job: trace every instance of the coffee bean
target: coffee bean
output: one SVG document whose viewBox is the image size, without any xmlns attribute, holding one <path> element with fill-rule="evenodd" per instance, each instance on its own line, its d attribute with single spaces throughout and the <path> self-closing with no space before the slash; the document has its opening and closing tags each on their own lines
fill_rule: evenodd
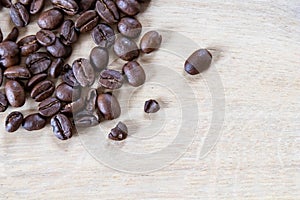
<svg viewBox="0 0 300 200">
<path fill-rule="evenodd" d="M 22 3 L 16 2 L 18 3 L 13 4 L 10 9 L 10 15 L 11 19 L 16 26 L 22 27 L 27 26 L 30 20 L 29 14 L 27 10 L 24 5 L 20 4 Z"/>
<path fill-rule="evenodd" d="M 31 114 L 25 117 L 23 121 L 22 125 L 25 130 L 30 131 L 40 130 L 46 126 L 46 121 L 40 114 L 36 113 L 35 114 Z"/>
<path fill-rule="evenodd" d="M 95 6 L 96 0 L 79 0 L 78 5 L 79 3 L 79 7 L 82 12 L 84 12 L 90 9 L 93 9 Z"/>
<path fill-rule="evenodd" d="M 45 2 L 45 0 L 32 0 L 31 4 L 30 5 L 30 12 L 29 10 L 30 14 L 31 14 L 33 15 L 38 13 L 43 9 Z"/>
<path fill-rule="evenodd" d="M 25 103 L 25 92 L 23 87 L 18 81 L 12 80 L 10 80 L 6 82 L 5 87 L 5 91 L 7 99 L 9 103 L 12 107 L 20 107 L 24 105 Z"/>
<path fill-rule="evenodd" d="M 22 56 L 28 56 L 30 54 L 35 52 L 40 49 L 40 46 L 37 40 L 35 35 L 28 35 L 30 36 L 26 36 L 23 38 L 17 43 L 19 46 L 21 53 Z"/>
<path fill-rule="evenodd" d="M 35 75 L 30 78 L 26 85 L 26 89 L 27 91 L 31 91 L 34 86 L 46 79 L 48 75 L 45 73 L 41 73 L 36 75 Z"/>
<path fill-rule="evenodd" d="M 124 74 L 125 74 L 129 84 L 135 87 L 137 87 L 142 85 L 145 83 L 146 77 L 144 70 L 138 62 L 134 61 L 130 61 L 123 66 L 123 70 L 122 70 Z"/>
<path fill-rule="evenodd" d="M 69 85 L 73 87 L 76 87 L 80 85 L 76 78 L 75 77 L 71 66 L 67 64 L 63 67 L 63 71 L 62 80 Z"/>
<path fill-rule="evenodd" d="M 126 125 L 124 123 L 120 122 L 119 122 L 116 127 L 112 129 L 108 136 L 110 138 L 108 139 L 119 141 L 126 139 L 128 135 L 128 129 Z"/>
<path fill-rule="evenodd" d="M 151 100 L 146 101 L 144 107 L 144 111 L 147 113 L 155 113 L 159 111 L 160 110 L 160 106 L 158 102 L 155 100 L 151 99 Z"/>
<path fill-rule="evenodd" d="M 85 105 L 86 104 L 85 108 L 88 112 L 92 113 L 94 112 L 96 108 L 96 104 L 97 98 L 98 97 L 97 90 L 95 89 L 90 89 L 87 94 L 86 101 Z"/>
<path fill-rule="evenodd" d="M 58 99 L 64 102 L 71 102 L 79 97 L 80 97 L 80 90 L 78 88 L 74 88 L 65 83 L 61 83 L 61 84 L 57 86 L 55 94 Z"/>
<path fill-rule="evenodd" d="M 78 34 L 75 28 L 75 25 L 73 21 L 71 20 L 65 20 L 60 29 L 60 38 L 62 43 L 68 46 L 74 43 L 78 40 Z"/>
<path fill-rule="evenodd" d="M 47 99 L 46 99 L 41 102 L 38 106 L 38 110 L 41 115 L 45 117 L 51 117 L 58 113 L 60 111 L 61 107 L 61 102 L 56 98 L 52 97 Z"/>
<path fill-rule="evenodd" d="M 104 48 L 108 48 L 112 46 L 115 42 L 115 33 L 114 31 L 109 25 L 105 24 L 98 24 L 93 30 L 91 34 L 94 41 L 97 46 Z"/>
<path fill-rule="evenodd" d="M 109 55 L 107 50 L 102 48 L 96 47 L 95 47 L 91 50 L 90 55 L 90 61 L 92 65 L 96 71 L 101 71 L 107 67 L 109 60 Z"/>
<path fill-rule="evenodd" d="M 99 17 L 96 11 L 92 10 L 90 10 L 83 13 L 83 14 L 79 16 L 75 22 L 75 28 L 81 32 L 82 33 L 84 33 L 90 31 L 98 24 L 99 18 Z"/>
<path fill-rule="evenodd" d="M 141 9 L 141 7 L 140 3 L 136 0 L 116 0 L 116 4 L 121 11 L 127 15 L 132 16 L 133 16 L 139 13 Z"/>
<path fill-rule="evenodd" d="M 117 71 L 109 69 L 105 70 L 103 70 L 100 74 L 99 82 L 101 86 L 107 89 L 111 89 L 112 90 L 121 88 L 123 84 L 124 80 L 124 79 L 121 73 Z"/>
<path fill-rule="evenodd" d="M 26 67 L 22 66 L 14 66 L 7 68 L 4 72 L 4 76 L 9 79 L 29 79 L 31 77 L 31 73 L 30 72 Z"/>
<path fill-rule="evenodd" d="M 162 41 L 162 37 L 158 32 L 154 31 L 149 31 L 143 36 L 140 42 L 140 48 L 143 53 L 147 53 L 147 54 L 152 52 L 156 50 L 160 47 Z"/>
<path fill-rule="evenodd" d="M 0 94 L 0 112 L 5 112 L 8 107 L 8 101 L 5 95 L 5 93 L 4 95 L 1 91 Z"/>
<path fill-rule="evenodd" d="M 118 24 L 118 29 L 121 34 L 125 36 L 130 38 L 134 38 L 138 37 L 141 33 L 142 29 L 142 25 L 141 24 L 137 19 L 130 17 L 122 17 Z"/>
<path fill-rule="evenodd" d="M 26 59 L 26 64 L 29 70 L 33 75 L 38 74 L 44 72 L 48 69 L 52 62 L 48 54 L 46 53 L 41 52 L 37 52 L 37 53 L 30 54 Z"/>
<path fill-rule="evenodd" d="M 59 38 L 56 38 L 55 43 L 51 45 L 46 47 L 47 51 L 54 57 L 59 58 L 66 58 L 70 56 L 72 52 L 72 47 L 70 46 L 66 46 L 61 42 Z"/>
<path fill-rule="evenodd" d="M 57 58 L 53 60 L 49 68 L 49 74 L 51 78 L 57 78 L 61 75 L 63 68 L 64 64 L 64 60 L 61 58 Z"/>
<path fill-rule="evenodd" d="M 105 120 L 111 120 L 115 119 L 119 117 L 121 113 L 121 109 L 118 101 L 114 96 L 108 93 L 104 93 L 106 94 L 102 94 L 98 95 L 97 101 L 97 105 L 100 113 Z"/>
<path fill-rule="evenodd" d="M 5 67 L 9 67 L 15 65 L 16 65 L 20 62 L 19 49 L 18 45 L 14 42 L 10 41 L 8 41 L 0 43 L 0 65 L 4 66 Z"/>
<path fill-rule="evenodd" d="M 28 5 L 33 1 L 31 0 L 20 0 L 18 1 L 24 5 Z"/>
<path fill-rule="evenodd" d="M 11 0 L 0 0 L 0 3 L 3 7 L 10 8 L 12 4 Z"/>
<path fill-rule="evenodd" d="M 13 132 L 17 131 L 22 124 L 23 120 L 23 114 L 19 112 L 15 111 L 16 112 L 12 112 L 6 117 L 5 124 L 5 128 L 7 132 Z"/>
<path fill-rule="evenodd" d="M 116 41 L 114 45 L 114 51 L 117 56 L 126 61 L 130 61 L 138 57 L 139 55 L 139 50 L 135 42 L 132 40 L 128 38 L 124 37 L 119 37 Z"/>
<path fill-rule="evenodd" d="M 39 17 L 37 22 L 38 26 L 42 29 L 53 30 L 59 27 L 60 25 L 63 21 L 64 17 L 60 10 L 56 9 L 49 9 L 51 10 L 44 11 Z"/>
<path fill-rule="evenodd" d="M 110 0 L 98 0 L 96 3 L 96 10 L 102 19 L 109 24 L 115 23 L 119 21 L 120 15 L 118 11 L 118 9 L 114 1 Z"/>
<path fill-rule="evenodd" d="M 74 0 L 51 0 L 51 1 L 54 6 L 55 7 L 60 9 L 68 15 L 72 15 L 70 16 L 77 14 L 79 10 L 79 7 L 76 1 Z"/>
<path fill-rule="evenodd" d="M 53 117 L 52 116 L 51 122 L 50 122 L 53 129 L 53 132 L 56 137 L 61 140 L 65 140 L 71 138 L 73 133 L 72 125 L 70 121 L 65 115 L 61 114 L 58 114 Z"/>
<path fill-rule="evenodd" d="M 60 112 L 67 115 L 72 115 L 77 113 L 81 111 L 85 108 L 85 99 L 84 97 L 80 97 L 80 98 L 75 101 L 74 101 L 63 106 Z"/>
<path fill-rule="evenodd" d="M 48 46 L 52 45 L 55 41 L 56 37 L 54 33 L 52 31 L 48 30 L 41 29 L 41 30 L 36 33 L 36 38 L 39 43 L 43 46 Z"/>
<path fill-rule="evenodd" d="M 184 67 L 186 72 L 191 75 L 195 75 L 201 73 L 209 68 L 211 64 L 212 60 L 212 56 L 210 52 L 206 49 L 200 49 L 196 51 L 186 60 Z"/>
<path fill-rule="evenodd" d="M 45 80 L 35 85 L 31 91 L 31 96 L 36 102 L 40 102 L 46 99 L 52 95 L 55 89 L 55 86 L 53 82 L 49 80 Z"/>
<path fill-rule="evenodd" d="M 82 87 L 85 87 L 90 86 L 94 83 L 95 77 L 94 70 L 92 66 L 89 61 L 89 60 L 82 58 L 75 60 L 72 65 L 73 73 L 75 77 Z"/>
<path fill-rule="evenodd" d="M 19 31 L 17 27 L 14 27 L 4 40 L 5 41 L 9 41 L 16 42 L 17 39 L 19 35 Z"/>
<path fill-rule="evenodd" d="M 74 120 L 76 127 L 92 127 L 98 125 L 100 123 L 97 117 L 98 116 L 96 116 L 89 112 L 85 111 L 80 111 L 82 112 L 77 113 L 74 118 Z"/>
</svg>

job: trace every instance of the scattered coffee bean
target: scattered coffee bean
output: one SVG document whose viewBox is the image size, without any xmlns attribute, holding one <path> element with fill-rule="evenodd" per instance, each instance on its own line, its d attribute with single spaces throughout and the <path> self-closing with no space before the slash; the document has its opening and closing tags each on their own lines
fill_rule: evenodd
<svg viewBox="0 0 300 200">
<path fill-rule="evenodd" d="M 20 62 L 19 49 L 18 45 L 14 42 L 10 41 L 8 41 L 0 43 L 0 65 L 5 66 L 3 67 L 8 67 L 16 65 Z"/>
<path fill-rule="evenodd" d="M 36 102 L 40 102 L 46 99 L 52 95 L 55 89 L 55 86 L 53 82 L 49 80 L 45 80 L 41 82 L 40 82 L 34 86 L 32 90 L 31 89 L 31 94 L 30 94 L 33 99 L 35 99 Z"/>
<path fill-rule="evenodd" d="M 144 84 L 146 79 L 146 75 L 143 68 L 141 66 L 138 62 L 134 61 L 131 61 L 127 63 L 123 66 L 123 72 L 126 76 L 128 83 L 133 86 L 136 87 L 140 86 Z"/>
<path fill-rule="evenodd" d="M 95 5 L 96 1 L 97 0 L 80 0 L 78 4 L 79 4 L 79 7 L 82 12 L 84 12 L 90 9 L 93 9 Z"/>
<path fill-rule="evenodd" d="M 10 80 L 6 82 L 5 87 L 5 91 L 7 99 L 9 103 L 12 107 L 20 107 L 24 105 L 25 103 L 25 92 L 23 87 L 18 81 L 12 80 Z"/>
<path fill-rule="evenodd" d="M 107 69 L 102 71 L 99 76 L 99 82 L 101 86 L 107 89 L 111 89 L 112 90 L 121 88 L 123 84 L 124 80 L 124 79 L 121 73 L 115 70 Z"/>
<path fill-rule="evenodd" d="M 5 41 L 11 41 L 16 42 L 17 39 L 19 35 L 19 31 L 17 27 L 14 27 L 4 40 Z"/>
<path fill-rule="evenodd" d="M 34 15 L 35 14 L 36 14 L 42 10 L 44 6 L 45 2 L 45 0 L 32 0 L 31 4 L 30 5 L 30 11 L 29 9 L 30 14 Z"/>
<path fill-rule="evenodd" d="M 78 127 L 90 127 L 98 125 L 100 123 L 97 117 L 98 116 L 96 116 L 91 113 L 87 111 L 82 111 L 78 113 L 77 113 L 74 118 L 75 126 Z"/>
<path fill-rule="evenodd" d="M 94 112 L 96 108 L 96 104 L 97 98 L 98 97 L 97 90 L 95 89 L 90 89 L 87 94 L 86 101 L 85 105 L 86 104 L 85 108 L 86 110 L 87 111 L 91 113 L 93 113 Z"/>
<path fill-rule="evenodd" d="M 48 46 L 52 45 L 55 41 L 56 37 L 54 33 L 52 31 L 48 30 L 41 29 L 41 30 L 36 33 L 36 38 L 39 43 L 43 46 Z"/>
<path fill-rule="evenodd" d="M 19 27 L 23 27 L 27 25 L 29 25 L 28 24 L 30 20 L 29 14 L 27 10 L 24 5 L 19 2 L 15 3 L 16 4 L 11 5 L 10 11 L 10 15 L 11 19 L 15 25 Z"/>
<path fill-rule="evenodd" d="M 196 51 L 186 60 L 184 67 L 186 72 L 191 75 L 195 75 L 201 73 L 209 68 L 211 64 L 212 60 L 212 56 L 210 52 L 206 49 L 200 49 Z"/>
<path fill-rule="evenodd" d="M 95 77 L 94 70 L 92 66 L 89 61 L 89 60 L 83 58 L 79 58 L 73 62 L 72 67 L 73 73 L 75 77 L 81 86 L 84 87 L 90 86 L 94 83 Z"/>
<path fill-rule="evenodd" d="M 121 110 L 120 105 L 118 101 L 112 94 L 106 93 L 104 94 L 102 94 L 98 95 L 97 101 L 97 105 L 99 110 L 99 112 L 104 119 L 107 120 L 111 120 L 115 119 L 119 117 L 121 113 Z"/>
<path fill-rule="evenodd" d="M 119 122 L 116 127 L 112 129 L 108 136 L 111 140 L 121 141 L 127 138 L 128 134 L 128 129 L 126 125 L 124 123 L 120 122 Z"/>
<path fill-rule="evenodd" d="M 130 17 L 122 17 L 118 24 L 118 29 L 120 33 L 126 37 L 133 38 L 134 38 L 138 37 L 141 33 L 142 29 L 142 25 L 141 24 L 137 19 Z"/>
<path fill-rule="evenodd" d="M 125 37 L 119 37 L 115 42 L 114 47 L 114 51 L 117 56 L 126 61 L 130 61 L 137 58 L 139 55 L 139 50 L 136 44 L 133 40 L 130 39 Z"/>
<path fill-rule="evenodd" d="M 115 23 L 119 21 L 120 15 L 118 11 L 118 9 L 114 1 L 110 0 L 98 0 L 96 3 L 96 10 L 102 19 L 109 24 Z"/>
<path fill-rule="evenodd" d="M 50 122 L 53 129 L 53 132 L 56 137 L 61 140 L 65 140 L 71 138 L 73 133 L 73 130 L 72 125 L 70 121 L 65 115 L 61 114 L 58 114 L 53 117 L 52 116 L 51 122 Z"/>
<path fill-rule="evenodd" d="M 56 97 L 60 100 L 64 102 L 72 102 L 74 100 L 78 99 L 78 98 L 80 95 L 80 90 L 78 88 L 74 88 L 65 83 L 61 83 L 61 84 L 57 86 L 56 91 Z"/>
<path fill-rule="evenodd" d="M 79 10 L 79 7 L 76 1 L 74 0 L 51 0 L 51 1 L 54 6 L 55 7 L 60 9 L 68 15 L 72 15 L 70 16 L 77 14 Z"/>
<path fill-rule="evenodd" d="M 5 112 L 8 107 L 8 101 L 5 95 L 5 93 L 4 95 L 1 91 L 0 94 L 0 112 Z"/>
<path fill-rule="evenodd" d="M 62 80 L 69 85 L 73 87 L 76 87 L 80 85 L 74 75 L 72 68 L 69 64 L 65 64 L 67 65 L 64 65 L 63 70 Z"/>
<path fill-rule="evenodd" d="M 40 114 L 36 113 L 35 114 L 31 114 L 25 117 L 23 121 L 22 125 L 25 130 L 30 131 L 40 130 L 45 127 L 46 123 L 46 121 Z"/>
<path fill-rule="evenodd" d="M 45 117 L 51 117 L 58 113 L 60 111 L 61 107 L 61 102 L 56 98 L 52 97 L 44 100 L 38 105 L 38 109 L 40 114 Z"/>
<path fill-rule="evenodd" d="M 92 10 L 90 10 L 83 13 L 83 14 L 79 16 L 75 22 L 75 28 L 81 32 L 82 33 L 84 33 L 90 31 L 98 24 L 99 18 L 99 17 L 96 11 Z"/>
<path fill-rule="evenodd" d="M 59 27 L 59 26 L 63 21 L 64 17 L 60 10 L 56 9 L 52 9 L 45 11 L 40 15 L 38 20 L 37 22 L 38 26 L 42 29 L 53 30 Z"/>
<path fill-rule="evenodd" d="M 40 49 L 40 46 L 37 40 L 35 35 L 28 35 L 30 36 L 26 36 L 23 38 L 17 43 L 20 49 L 21 55 L 24 56 L 28 56 L 30 54 L 35 52 Z"/>
<path fill-rule="evenodd" d="M 75 28 L 75 25 L 73 21 L 69 19 L 65 21 L 64 22 L 60 29 L 60 38 L 62 43 L 68 46 L 74 43 L 78 40 L 78 34 Z"/>
<path fill-rule="evenodd" d="M 133 16 L 139 13 L 141 9 L 141 7 L 140 3 L 136 0 L 116 0 L 116 4 L 121 11 L 127 15 L 132 16 Z"/>
<path fill-rule="evenodd" d="M 90 55 L 90 61 L 92 65 L 96 71 L 101 71 L 107 67 L 109 60 L 109 54 L 107 50 L 102 48 L 96 47 L 95 47 L 91 50 Z"/>
<path fill-rule="evenodd" d="M 91 34 L 94 41 L 97 46 L 104 48 L 108 48 L 112 46 L 115 42 L 115 33 L 113 29 L 109 25 L 101 23 L 102 24 L 99 24 L 93 29 Z"/>
<path fill-rule="evenodd" d="M 66 58 L 70 56 L 72 52 L 72 47 L 70 46 L 66 46 L 61 42 L 59 38 L 56 38 L 54 44 L 51 45 L 46 47 L 47 51 L 54 57 L 59 58 Z"/>
<path fill-rule="evenodd" d="M 63 68 L 64 64 L 64 60 L 61 58 L 57 58 L 53 60 L 49 68 L 49 74 L 51 78 L 57 78 L 61 75 Z"/>
<path fill-rule="evenodd" d="M 27 91 L 31 91 L 33 87 L 47 78 L 47 74 L 45 73 L 41 73 L 36 75 L 35 75 L 30 78 L 26 85 L 26 89 Z"/>
<path fill-rule="evenodd" d="M 144 111 L 147 113 L 155 113 L 159 111 L 160 110 L 160 106 L 158 102 L 155 100 L 151 99 L 151 100 L 146 101 L 144 107 Z"/>
<path fill-rule="evenodd" d="M 23 120 L 23 114 L 19 112 L 15 111 L 16 112 L 12 112 L 6 117 L 5 124 L 5 128 L 7 132 L 13 132 L 17 131 L 22 124 Z"/>
<path fill-rule="evenodd" d="M 26 64 L 29 70 L 33 75 L 38 74 L 44 72 L 48 69 L 51 64 L 51 60 L 48 54 L 46 53 L 41 52 L 37 52 L 37 53 L 30 54 L 26 59 Z"/>
<path fill-rule="evenodd" d="M 140 48 L 143 53 L 147 53 L 147 54 L 152 52 L 158 49 L 160 46 L 162 42 L 162 37 L 158 32 L 154 31 L 148 31 L 142 38 L 140 44 Z"/>
<path fill-rule="evenodd" d="M 9 79 L 29 79 L 31 77 L 31 73 L 30 72 L 26 67 L 22 66 L 14 66 L 7 68 L 4 72 L 4 76 Z"/>
</svg>

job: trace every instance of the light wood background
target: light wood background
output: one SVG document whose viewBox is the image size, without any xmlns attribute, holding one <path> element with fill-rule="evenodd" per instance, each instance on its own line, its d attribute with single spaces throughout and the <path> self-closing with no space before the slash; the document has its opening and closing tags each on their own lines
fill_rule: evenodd
<svg viewBox="0 0 300 200">
<path fill-rule="evenodd" d="M 72 139 L 64 142 L 57 140 L 53 135 L 50 127 L 40 131 L 30 133 L 21 129 L 13 134 L 6 133 L 2 125 L 0 127 L 0 199 L 164 199 L 299 199 L 300 195 L 300 141 L 300 0 L 254 0 L 250 1 L 228 0 L 173 0 L 152 0 L 147 10 L 138 16 L 144 26 L 175 31 L 194 41 L 198 46 L 212 49 L 215 59 L 213 67 L 217 69 L 223 83 L 225 96 L 225 118 L 221 135 L 214 149 L 204 159 L 198 156 L 204 139 L 210 125 L 211 109 L 211 98 L 202 78 L 191 79 L 183 73 L 183 59 L 177 59 L 159 52 L 147 58 L 149 63 L 159 63 L 170 66 L 189 81 L 195 92 L 201 114 L 199 129 L 193 143 L 180 159 L 165 168 L 150 173 L 136 174 L 117 171 L 98 162 L 85 150 L 79 137 L 75 135 Z M 77 57 L 87 57 L 90 50 L 94 45 L 87 35 L 80 39 L 81 43 L 75 46 L 71 60 Z M 13 26 L 6 9 L 1 9 L 0 25 L 5 36 Z M 147 144 L 147 139 L 142 142 L 149 150 L 161 149 L 171 138 L 169 137 L 161 137 L 165 139 Z M 21 30 L 21 36 L 38 31 L 37 25 L 34 21 L 26 28 Z M 36 104 L 29 102 L 21 110 L 26 114 L 35 110 Z M 130 137 L 122 145 L 137 148 L 139 142 Z M 6 115 L 14 109 L 10 109 L 5 113 L 0 113 L 0 125 L 4 123 Z M 144 100 L 148 93 L 144 91 L 137 99 Z M 173 102 L 169 100 L 170 110 Z M 181 41 L 177 41 L 179 46 Z"/>
</svg>

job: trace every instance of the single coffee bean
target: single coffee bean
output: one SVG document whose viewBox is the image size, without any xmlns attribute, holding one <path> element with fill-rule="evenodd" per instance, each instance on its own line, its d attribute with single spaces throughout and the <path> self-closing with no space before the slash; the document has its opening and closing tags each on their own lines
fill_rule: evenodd
<svg viewBox="0 0 300 200">
<path fill-rule="evenodd" d="M 53 132 L 56 137 L 61 140 L 65 140 L 71 138 L 73 133 L 73 130 L 72 125 L 70 121 L 65 115 L 61 114 L 58 114 L 53 117 L 52 116 L 51 122 L 50 122 L 53 129 Z"/>
<path fill-rule="evenodd" d="M 90 55 L 90 61 L 92 65 L 96 71 L 101 71 L 107 67 L 109 60 L 109 55 L 107 50 L 102 48 L 96 47 L 95 47 L 91 50 Z"/>
<path fill-rule="evenodd" d="M 56 37 L 54 33 L 52 31 L 48 30 L 41 29 L 41 30 L 36 33 L 36 38 L 39 43 L 43 46 L 48 46 L 52 45 L 55 41 Z"/>
<path fill-rule="evenodd" d="M 96 3 L 96 10 L 102 19 L 109 24 L 115 23 L 119 21 L 120 15 L 118 11 L 118 9 L 114 1 L 110 0 L 98 0 Z"/>
<path fill-rule="evenodd" d="M 61 58 L 57 58 L 53 60 L 49 68 L 49 74 L 51 78 L 57 78 L 61 75 L 63 68 L 64 64 L 64 60 Z"/>
<path fill-rule="evenodd" d="M 61 83 L 61 84 L 57 86 L 55 94 L 58 99 L 64 102 L 72 102 L 74 100 L 78 99 L 80 96 L 80 90 L 79 88 L 75 88 L 65 83 Z"/>
<path fill-rule="evenodd" d="M 48 54 L 46 53 L 40 52 L 35 53 L 31 54 L 27 57 L 25 62 L 29 70 L 33 75 L 38 74 L 44 72 L 48 69 L 52 62 Z"/>
<path fill-rule="evenodd" d="M 43 9 L 45 2 L 45 0 L 32 0 L 31 4 L 30 5 L 30 12 L 29 10 L 30 14 L 31 14 L 33 15 L 38 13 Z"/>
<path fill-rule="evenodd" d="M 93 68 L 88 59 L 80 58 L 76 60 L 75 60 L 72 65 L 73 73 L 75 77 L 81 86 L 84 87 L 90 86 L 94 83 L 95 77 L 94 69 Z"/>
<path fill-rule="evenodd" d="M 139 55 L 139 50 L 135 42 L 132 40 L 128 38 L 124 37 L 119 37 L 116 41 L 114 45 L 114 51 L 117 56 L 126 61 L 130 61 L 137 58 Z"/>
<path fill-rule="evenodd" d="M 141 33 L 142 29 L 142 26 L 140 22 L 136 19 L 132 17 L 122 17 L 118 24 L 118 29 L 121 34 L 125 36 L 130 38 L 134 38 L 138 37 Z"/>
<path fill-rule="evenodd" d="M 59 38 L 56 38 L 55 43 L 51 45 L 46 47 L 47 51 L 54 57 L 59 58 L 66 58 L 70 56 L 72 52 L 72 47 L 70 46 L 66 46 L 61 42 Z"/>
<path fill-rule="evenodd" d="M 90 31 L 98 24 L 99 18 L 99 17 L 96 11 L 92 10 L 90 10 L 83 13 L 83 14 L 79 16 L 75 22 L 75 28 L 81 32 L 82 33 L 84 33 Z"/>
<path fill-rule="evenodd" d="M 209 68 L 211 64 L 212 60 L 212 56 L 210 52 L 206 49 L 200 49 L 196 51 L 186 60 L 184 67 L 186 72 L 191 75 L 195 75 L 201 73 Z"/>
<path fill-rule="evenodd" d="M 23 27 L 27 25 L 28 25 L 29 21 L 30 21 L 30 17 L 28 12 L 24 5 L 18 2 L 12 5 L 11 6 L 10 11 L 10 15 L 11 19 L 15 25 L 19 27 Z"/>
<path fill-rule="evenodd" d="M 29 79 L 31 77 L 31 73 L 30 72 L 26 67 L 22 66 L 14 66 L 7 68 L 4 72 L 4 76 L 9 79 Z"/>
<path fill-rule="evenodd" d="M 98 116 L 96 116 L 89 112 L 85 111 L 80 111 L 82 112 L 77 113 L 74 117 L 75 126 L 78 127 L 92 127 L 98 125 L 100 123 L 97 117 Z"/>
<path fill-rule="evenodd" d="M 84 97 L 80 97 L 80 98 L 75 101 L 74 101 L 63 106 L 60 112 L 67 115 L 72 115 L 77 113 L 81 111 L 85 108 L 85 99 Z"/>
<path fill-rule="evenodd" d="M 0 44 L 3 40 L 3 33 L 1 27 L 0 30 Z"/>
<path fill-rule="evenodd" d="M 78 4 L 79 4 L 80 11 L 84 12 L 90 9 L 93 9 L 95 6 L 96 0 L 80 0 Z"/>
<path fill-rule="evenodd" d="M 38 26 L 42 29 L 53 30 L 59 27 L 60 25 L 63 21 L 64 17 L 60 10 L 56 9 L 51 9 L 44 12 L 40 15 L 38 20 L 37 22 Z"/>
<path fill-rule="evenodd" d="M 67 64 L 65 66 L 64 64 L 63 71 L 62 80 L 69 85 L 73 87 L 76 87 L 80 85 L 76 78 L 75 77 L 71 66 Z"/>
<path fill-rule="evenodd" d="M 24 5 L 28 5 L 33 1 L 31 0 L 20 0 L 18 1 Z"/>
<path fill-rule="evenodd" d="M 30 131 L 40 130 L 46 126 L 46 121 L 40 114 L 36 113 L 35 114 L 31 114 L 25 117 L 23 121 L 22 125 L 25 130 Z"/>
<path fill-rule="evenodd" d="M 109 25 L 105 24 L 99 24 L 93 29 L 91 34 L 94 41 L 97 46 L 104 48 L 108 48 L 112 46 L 115 42 L 115 33 L 113 29 Z"/>
<path fill-rule="evenodd" d="M 121 11 L 127 15 L 132 16 L 133 16 L 139 13 L 141 9 L 141 7 L 140 3 L 136 0 L 116 0 L 116 4 L 117 6 Z"/>
<path fill-rule="evenodd" d="M 144 111 L 147 113 L 155 113 L 159 111 L 160 110 L 160 106 L 158 102 L 155 100 L 151 99 L 147 101 L 146 100 L 144 107 Z"/>
<path fill-rule="evenodd" d="M 5 93 L 4 95 L 1 91 L 0 94 L 0 112 L 5 112 L 8 107 L 8 101 L 5 95 Z"/>
<path fill-rule="evenodd" d="M 11 41 L 16 42 L 17 39 L 19 35 L 19 31 L 17 27 L 14 27 L 4 40 L 5 41 Z"/>
<path fill-rule="evenodd" d="M 68 15 L 72 15 L 70 16 L 77 14 L 79 10 L 79 7 L 76 1 L 74 0 L 51 0 L 52 3 L 54 7 L 58 8 L 60 9 Z"/>
<path fill-rule="evenodd" d="M 143 68 L 141 66 L 138 62 L 134 61 L 130 61 L 124 65 L 122 70 L 124 74 L 125 74 L 129 84 L 135 87 L 136 87 L 140 86 L 144 84 L 146 79 L 146 75 Z"/>
<path fill-rule="evenodd" d="M 23 120 L 23 114 L 19 112 L 15 111 L 16 112 L 11 112 L 6 118 L 5 123 L 5 127 L 6 131 L 12 133 L 10 132 L 14 132 L 17 131 L 22 124 Z"/>
<path fill-rule="evenodd" d="M 69 19 L 65 21 L 64 22 L 60 29 L 60 38 L 62 43 L 68 46 L 74 43 L 78 40 L 78 34 L 75 28 L 75 25 L 73 21 Z"/>
<path fill-rule="evenodd" d="M 102 71 L 99 76 L 99 82 L 101 86 L 107 89 L 111 89 L 112 90 L 121 88 L 123 84 L 124 80 L 124 79 L 121 73 L 115 70 L 107 69 Z"/>
<path fill-rule="evenodd" d="M 8 41 L 0 43 L 0 65 L 6 67 L 8 67 L 16 65 L 20 62 L 19 49 L 18 45 L 14 42 L 10 41 Z"/>
<path fill-rule="evenodd" d="M 10 80 L 6 82 L 5 87 L 5 91 L 7 99 L 9 103 L 12 107 L 20 107 L 24 105 L 25 103 L 25 92 L 23 87 L 18 81 L 12 80 Z"/>
<path fill-rule="evenodd" d="M 119 117 L 121 113 L 121 110 L 120 105 L 118 101 L 112 94 L 106 93 L 104 94 L 102 94 L 98 95 L 97 102 L 97 104 L 99 112 L 104 119 L 107 120 L 111 120 L 115 119 Z"/>
<path fill-rule="evenodd" d="M 45 117 L 51 117 L 58 113 L 60 111 L 61 107 L 62 106 L 60 101 L 56 98 L 52 97 L 47 99 L 46 99 L 41 102 L 38 106 L 38 108 L 39 114 L 40 114 Z"/>
<path fill-rule="evenodd" d="M 0 0 L 0 3 L 3 7 L 10 8 L 12 4 L 11 0 Z"/>
<path fill-rule="evenodd" d="M 31 91 L 31 96 L 36 102 L 40 102 L 46 99 L 52 95 L 55 89 L 55 86 L 53 82 L 49 80 L 45 80 L 35 85 Z"/>
<path fill-rule="evenodd" d="M 31 91 L 34 86 L 43 81 L 47 78 L 48 75 L 45 73 L 42 73 L 35 75 L 30 78 L 26 85 L 26 89 L 27 91 Z"/>
<path fill-rule="evenodd" d="M 124 123 L 120 122 L 119 122 L 116 127 L 112 129 L 108 136 L 110 138 L 108 139 L 119 141 L 126 139 L 128 135 L 128 129 L 126 125 Z"/>
<path fill-rule="evenodd" d="M 35 35 L 28 35 L 30 36 L 26 36 L 20 40 L 17 44 L 19 45 L 20 51 L 22 56 L 28 56 L 30 54 L 35 52 L 40 49 L 40 46 L 37 40 Z"/>
<path fill-rule="evenodd" d="M 97 90 L 95 89 L 90 89 L 87 94 L 86 101 L 86 103 L 85 110 L 91 113 L 93 113 L 94 112 L 96 108 L 96 104 L 97 98 L 98 97 Z"/>
<path fill-rule="evenodd" d="M 158 49 L 159 49 L 160 46 L 162 42 L 162 37 L 158 32 L 154 31 L 150 31 L 145 34 L 144 35 L 141 40 L 140 44 L 140 48 L 143 53 L 147 53 L 147 54 L 152 52 Z"/>
</svg>

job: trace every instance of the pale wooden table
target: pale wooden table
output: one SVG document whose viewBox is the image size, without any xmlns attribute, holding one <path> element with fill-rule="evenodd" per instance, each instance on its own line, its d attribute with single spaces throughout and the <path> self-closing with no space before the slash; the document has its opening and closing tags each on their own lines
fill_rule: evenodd
<svg viewBox="0 0 300 200">
<path fill-rule="evenodd" d="M 214 149 L 204 158 L 199 157 L 199 150 L 210 125 L 211 105 L 210 95 L 200 76 L 195 80 L 188 78 L 195 91 L 204 119 L 200 123 L 198 132 L 193 143 L 184 155 L 171 165 L 151 173 L 133 174 L 116 171 L 99 163 L 85 150 L 78 135 L 65 142 L 58 141 L 52 134 L 50 126 L 42 131 L 29 133 L 22 130 L 8 135 L 0 125 L 0 199 L 172 199 L 299 199 L 300 193 L 299 175 L 300 161 L 300 78 L 300 0 L 239 1 L 235 0 L 183 0 L 152 0 L 147 10 L 138 17 L 144 26 L 175 31 L 191 39 L 199 46 L 214 49 L 213 53 L 216 58 L 214 63 L 223 83 L 226 103 L 225 108 L 225 118 L 221 135 Z M 186 76 L 182 71 L 183 60 L 169 57 L 162 53 L 157 52 L 151 58 L 151 62 L 172 66 L 181 76 Z M 86 57 L 94 45 L 86 35 L 81 44 L 76 46 L 71 60 L 77 57 Z M 2 10 L 0 16 L 2 30 L 6 35 L 12 27 L 6 11 Z M 142 143 L 148 146 L 148 150 L 154 150 L 168 143 L 168 137 L 154 145 L 146 140 Z M 35 33 L 38 28 L 35 23 L 31 23 L 26 29 L 22 29 L 21 35 Z M 28 104 L 22 109 L 25 114 L 34 111 L 36 104 Z M 137 140 L 129 139 L 123 145 L 138 148 Z M 0 114 L 0 124 L 3 124 L 7 113 L 14 109 L 10 109 L 5 113 Z M 140 100 L 147 96 L 139 96 Z M 172 106 L 172 100 L 168 103 Z"/>
</svg>

